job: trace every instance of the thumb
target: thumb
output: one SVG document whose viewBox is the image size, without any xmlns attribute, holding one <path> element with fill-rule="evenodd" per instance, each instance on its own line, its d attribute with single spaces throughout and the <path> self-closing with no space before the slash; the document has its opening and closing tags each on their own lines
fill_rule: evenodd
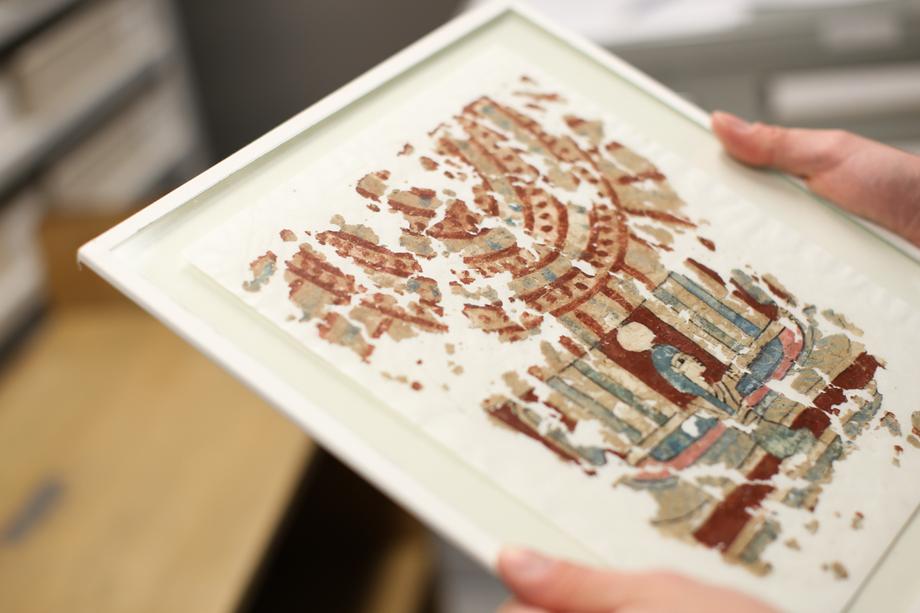
<svg viewBox="0 0 920 613">
<path fill-rule="evenodd" d="M 758 123 L 749 123 L 738 117 L 721 111 L 715 111 L 711 119 L 713 131 L 731 156 L 747 164 L 760 167 L 767 166 L 804 178 L 828 170 L 842 161 L 849 150 L 848 141 L 842 133 L 836 131 L 797 129 Z"/>
<path fill-rule="evenodd" d="M 499 574 L 521 603 L 552 610 L 560 610 L 582 613 L 609 611 L 625 605 L 632 595 L 631 582 L 626 574 L 613 571 L 591 569 L 551 559 L 527 549 L 508 547 L 501 552 L 498 563 Z"/>
</svg>

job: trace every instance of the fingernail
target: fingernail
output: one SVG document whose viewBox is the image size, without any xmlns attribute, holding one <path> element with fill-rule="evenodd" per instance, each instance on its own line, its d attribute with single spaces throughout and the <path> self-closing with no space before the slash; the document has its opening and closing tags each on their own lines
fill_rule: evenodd
<svg viewBox="0 0 920 613">
<path fill-rule="evenodd" d="M 746 132 L 751 129 L 752 125 L 741 118 L 729 113 L 721 111 L 717 111 L 713 113 L 713 121 L 732 131 L 740 133 Z"/>
<path fill-rule="evenodd" d="M 550 573 L 555 562 L 551 559 L 528 549 L 517 547 L 508 547 L 503 554 L 503 561 L 508 572 L 512 573 L 518 580 L 528 582 L 536 582 L 542 580 Z"/>
</svg>

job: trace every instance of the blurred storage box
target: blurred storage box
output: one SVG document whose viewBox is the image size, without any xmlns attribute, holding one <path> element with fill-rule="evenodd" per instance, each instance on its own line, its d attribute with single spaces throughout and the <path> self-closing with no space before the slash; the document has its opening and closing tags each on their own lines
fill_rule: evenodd
<svg viewBox="0 0 920 613">
<path fill-rule="evenodd" d="M 103 0 L 89 5 L 73 17 L 63 21 L 17 50 L 11 62 L 10 71 L 14 78 L 18 96 L 23 108 L 33 111 L 67 104 L 69 99 L 89 88 L 97 87 L 119 73 L 122 66 L 134 66 L 163 54 L 169 47 L 169 36 L 165 17 L 157 0 Z"/>
<path fill-rule="evenodd" d="M 25 32 L 30 30 L 48 16 L 65 9 L 69 6 L 81 0 L 0 0 L 0 48 L 11 46 Z"/>
<path fill-rule="evenodd" d="M 15 122 L 18 114 L 18 106 L 16 102 L 15 91 L 11 81 L 7 74 L 0 70 L 0 136 L 2 136 L 8 127 Z"/>
<path fill-rule="evenodd" d="M 44 279 L 44 272 L 38 240 L 38 225 L 45 207 L 39 195 L 30 191 L 20 195 L 0 211 L 0 340 L 21 322 L 40 300 Z"/>
<path fill-rule="evenodd" d="M 110 212 L 138 204 L 173 167 L 177 166 L 193 147 L 196 134 L 190 105 L 178 75 L 168 74 L 112 119 L 108 120 L 100 129 L 61 158 L 42 177 L 40 185 L 54 210 Z"/>
</svg>

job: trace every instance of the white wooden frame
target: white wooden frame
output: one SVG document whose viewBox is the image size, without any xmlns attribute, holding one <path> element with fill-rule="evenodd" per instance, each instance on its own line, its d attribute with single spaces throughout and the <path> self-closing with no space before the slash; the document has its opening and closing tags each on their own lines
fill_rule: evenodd
<svg viewBox="0 0 920 613">
<path fill-rule="evenodd" d="M 188 204 L 314 126 L 331 118 L 336 112 L 367 95 L 438 52 L 509 13 L 525 18 L 545 32 L 666 105 L 698 126 L 708 129 L 708 115 L 660 84 L 590 42 L 556 28 L 524 6 L 512 2 L 498 1 L 455 19 L 389 59 L 125 221 L 83 246 L 77 258 L 263 397 L 268 402 L 291 417 L 322 445 L 488 567 L 492 567 L 501 541 L 484 529 L 483 523 L 466 515 L 408 474 L 396 464 L 280 378 L 272 370 L 209 327 L 202 325 L 200 319 L 181 307 L 114 253 L 115 249 L 158 220 Z M 861 595 L 853 610 L 871 610 L 885 601 L 886 581 L 898 583 L 898 569 L 888 572 L 888 579 L 869 581 L 880 586 Z M 887 261 L 902 274 L 917 274 L 916 264 L 877 244 L 880 261 Z M 553 551 L 592 561 L 591 555 L 568 546 L 546 544 Z M 920 305 L 920 284 L 908 290 L 914 303 Z M 912 544 L 920 543 L 920 525 L 909 530 Z M 903 556 L 909 556 L 911 547 L 897 545 Z M 780 181 L 784 179 L 766 176 L 761 180 Z"/>
</svg>

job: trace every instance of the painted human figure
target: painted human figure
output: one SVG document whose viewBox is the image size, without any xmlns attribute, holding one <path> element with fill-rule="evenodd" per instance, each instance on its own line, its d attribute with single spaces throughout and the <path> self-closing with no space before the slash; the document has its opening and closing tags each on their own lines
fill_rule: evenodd
<svg viewBox="0 0 920 613">
<path fill-rule="evenodd" d="M 742 418 L 739 413 L 743 407 L 743 399 L 737 388 L 741 376 L 730 368 L 722 378 L 714 383 L 709 383 L 704 377 L 705 367 L 697 358 L 670 345 L 661 344 L 653 347 L 651 354 L 656 370 L 674 387 L 680 391 L 700 397 L 731 415 Z"/>
<path fill-rule="evenodd" d="M 671 386 L 680 392 L 701 398 L 725 415 L 745 424 L 754 420 L 757 416 L 751 409 L 750 403 L 745 403 L 746 391 L 753 387 L 750 374 L 742 372 L 734 365 L 730 365 L 718 380 L 710 381 L 706 376 L 706 366 L 696 357 L 670 344 L 656 342 L 655 335 L 648 327 L 637 322 L 629 322 L 617 332 L 617 339 L 624 348 L 632 352 L 649 352 L 652 364 L 659 375 Z M 762 387 L 763 381 L 757 381 L 757 388 Z"/>
</svg>

